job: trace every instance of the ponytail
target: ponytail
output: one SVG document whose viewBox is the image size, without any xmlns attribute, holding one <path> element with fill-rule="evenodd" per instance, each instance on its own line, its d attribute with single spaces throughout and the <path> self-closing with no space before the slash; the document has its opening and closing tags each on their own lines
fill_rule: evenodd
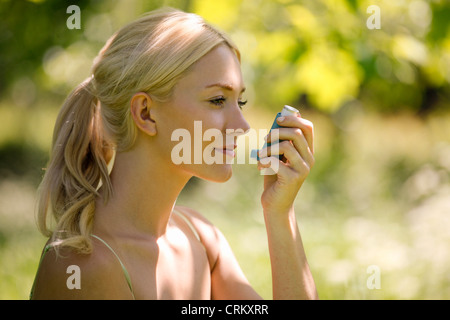
<svg viewBox="0 0 450 320">
<path fill-rule="evenodd" d="M 92 229 L 96 198 L 100 196 L 97 190 L 101 183 L 105 187 L 104 202 L 112 195 L 112 185 L 109 178 L 107 163 L 109 145 L 104 137 L 99 103 L 93 92 L 92 78 L 88 78 L 77 87 L 68 97 L 63 105 L 56 122 L 53 134 L 52 152 L 39 192 L 37 217 L 39 230 L 46 236 L 52 236 L 53 242 L 72 247 L 83 253 L 90 253 L 92 248 L 90 234 Z M 56 228 L 52 231 L 48 226 L 48 212 L 50 211 L 56 223 Z"/>
</svg>

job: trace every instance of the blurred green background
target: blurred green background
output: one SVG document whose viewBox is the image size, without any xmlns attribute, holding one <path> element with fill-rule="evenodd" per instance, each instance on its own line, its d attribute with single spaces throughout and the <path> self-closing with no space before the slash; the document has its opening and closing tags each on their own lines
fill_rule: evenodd
<svg viewBox="0 0 450 320">
<path fill-rule="evenodd" d="M 243 112 L 254 129 L 269 128 L 275 115 L 285 103 L 300 107 L 303 116 L 315 122 L 316 164 L 295 202 L 299 225 L 320 298 L 325 299 L 450 299 L 450 3 L 443 0 L 428 1 L 288 0 L 167 1 L 121 0 L 48 1 L 0 0 L 0 299 L 27 299 L 45 239 L 39 234 L 35 225 L 34 210 L 36 191 L 48 158 L 52 131 L 58 110 L 66 95 L 90 73 L 90 67 L 97 52 L 117 29 L 147 11 L 163 6 L 169 6 L 200 14 L 208 21 L 229 33 L 243 53 L 242 68 L 247 87 L 249 104 Z M 270 264 L 260 202 L 262 179 L 255 165 L 235 165 L 234 177 L 224 185 L 193 180 L 180 196 L 179 203 L 196 208 L 220 228 L 226 236 L 251 283 L 264 298 L 271 298 Z M 81 29 L 68 29 L 66 8 L 73 3 L 81 8 Z M 372 14 L 366 11 L 371 4 L 380 7 L 381 29 L 368 29 L 366 22 Z M 380 271 L 380 289 L 371 289 L 368 268 L 374 264 Z"/>
</svg>

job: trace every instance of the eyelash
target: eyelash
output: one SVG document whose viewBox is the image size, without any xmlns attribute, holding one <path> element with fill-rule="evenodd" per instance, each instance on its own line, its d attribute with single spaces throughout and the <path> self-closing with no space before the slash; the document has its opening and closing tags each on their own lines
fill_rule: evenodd
<svg viewBox="0 0 450 320">
<path fill-rule="evenodd" d="M 222 97 L 221 97 L 210 100 L 209 102 L 217 106 L 222 107 L 224 106 L 222 105 L 226 102 L 226 98 Z M 247 104 L 247 100 L 243 101 L 239 100 L 238 103 L 239 108 L 242 110 L 245 105 Z"/>
</svg>

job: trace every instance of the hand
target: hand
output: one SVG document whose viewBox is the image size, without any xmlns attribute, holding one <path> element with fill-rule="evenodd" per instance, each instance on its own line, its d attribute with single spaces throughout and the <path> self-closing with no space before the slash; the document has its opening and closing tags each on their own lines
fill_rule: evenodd
<svg viewBox="0 0 450 320">
<path fill-rule="evenodd" d="M 264 190 L 261 199 L 262 205 L 265 212 L 288 212 L 292 206 L 299 190 L 309 173 L 314 163 L 314 148 L 313 144 L 314 136 L 312 122 L 297 116 L 287 116 L 277 118 L 278 124 L 284 128 L 279 128 L 279 134 L 277 138 L 275 134 L 268 133 L 267 142 L 277 142 L 270 140 L 286 140 L 279 143 L 278 152 L 272 146 L 265 148 L 259 152 L 260 160 L 258 163 L 258 169 L 269 168 L 272 161 L 278 161 L 278 169 L 276 175 L 266 175 L 264 179 Z M 284 155 L 284 162 L 273 156 L 275 156 L 279 154 Z"/>
</svg>

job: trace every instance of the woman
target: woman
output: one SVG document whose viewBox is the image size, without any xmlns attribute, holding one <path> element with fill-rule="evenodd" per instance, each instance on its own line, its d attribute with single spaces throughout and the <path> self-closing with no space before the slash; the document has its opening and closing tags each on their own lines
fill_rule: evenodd
<svg viewBox="0 0 450 320">
<path fill-rule="evenodd" d="M 250 129 L 241 112 L 244 86 L 240 69 L 240 52 L 227 36 L 206 23 L 199 16 L 171 9 L 154 11 L 124 27 L 108 41 L 94 62 L 92 76 L 77 87 L 66 100 L 55 124 L 52 155 L 40 189 L 38 220 L 41 231 L 51 237 L 43 252 L 31 295 L 35 299 L 256 299 L 260 298 L 247 281 L 222 233 L 200 214 L 192 209 L 175 206 L 177 197 L 190 178 L 194 176 L 211 181 L 225 182 L 232 174 L 229 158 L 233 157 L 237 133 Z M 308 299 L 317 297 L 314 283 L 307 262 L 295 217 L 293 202 L 313 163 L 313 130 L 310 122 L 299 117 L 288 116 L 278 122 L 286 128 L 280 130 L 280 139 L 287 140 L 280 144 L 279 151 L 287 160 L 280 163 L 278 174 L 264 177 L 264 191 L 261 198 L 267 230 L 272 269 L 274 299 Z M 203 162 L 181 163 L 173 161 L 173 149 L 178 142 L 171 138 L 176 129 L 185 129 L 194 136 L 194 123 L 201 121 L 203 131 L 214 128 L 223 132 L 224 141 L 216 141 L 211 156 L 225 160 L 207 164 Z M 53 233 L 47 225 L 50 211 L 56 224 Z M 257 164 L 260 170 L 271 164 L 263 159 Z M 212 142 L 203 142 L 199 146 L 203 152 Z M 78 278 L 71 278 L 71 270 L 76 271 Z M 271 157 L 270 148 L 263 152 Z M 108 173 L 108 163 L 113 169 Z"/>
</svg>

